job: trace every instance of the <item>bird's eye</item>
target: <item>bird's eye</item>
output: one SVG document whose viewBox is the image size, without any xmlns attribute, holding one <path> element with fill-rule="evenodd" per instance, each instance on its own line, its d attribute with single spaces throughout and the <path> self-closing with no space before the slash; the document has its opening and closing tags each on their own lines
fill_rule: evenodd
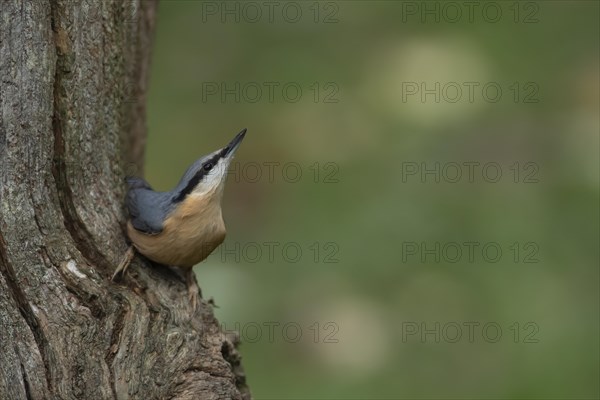
<svg viewBox="0 0 600 400">
<path fill-rule="evenodd" d="M 213 164 L 209 162 L 210 163 L 207 163 L 203 165 L 203 169 L 206 171 L 210 171 L 213 167 Z"/>
</svg>

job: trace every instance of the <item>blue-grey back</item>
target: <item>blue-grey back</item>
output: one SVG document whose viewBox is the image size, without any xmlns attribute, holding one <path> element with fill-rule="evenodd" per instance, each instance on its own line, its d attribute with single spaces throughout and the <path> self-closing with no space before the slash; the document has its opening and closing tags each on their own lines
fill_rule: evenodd
<svg viewBox="0 0 600 400">
<path fill-rule="evenodd" d="M 147 182 L 140 178 L 128 178 L 129 190 L 126 197 L 126 205 L 128 209 L 131 222 L 135 229 L 148 234 L 157 234 L 162 231 L 164 222 L 171 210 L 173 206 L 171 199 L 172 197 L 172 192 L 157 192 L 153 190 Z"/>
</svg>

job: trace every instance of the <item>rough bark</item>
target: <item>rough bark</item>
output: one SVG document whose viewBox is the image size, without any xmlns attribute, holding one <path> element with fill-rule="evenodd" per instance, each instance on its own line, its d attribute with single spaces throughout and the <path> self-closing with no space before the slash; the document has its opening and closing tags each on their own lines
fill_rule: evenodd
<svg viewBox="0 0 600 400">
<path fill-rule="evenodd" d="M 125 173 L 141 171 L 145 136 L 145 98 L 156 2 L 141 0 L 0 0 L 0 399 L 231 399 L 250 398 L 235 343 L 221 331 L 210 304 L 204 300 L 195 314 L 191 312 L 183 280 L 174 273 L 136 258 L 126 277 L 119 284 L 109 281 L 112 273 L 126 249 L 123 202 Z"/>
</svg>

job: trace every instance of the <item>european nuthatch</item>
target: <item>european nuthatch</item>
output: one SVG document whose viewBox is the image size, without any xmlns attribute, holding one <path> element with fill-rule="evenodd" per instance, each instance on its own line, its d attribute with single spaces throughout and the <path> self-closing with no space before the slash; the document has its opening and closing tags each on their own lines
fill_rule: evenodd
<svg viewBox="0 0 600 400">
<path fill-rule="evenodd" d="M 189 296 L 193 309 L 196 307 L 198 290 L 192 267 L 206 258 L 224 240 L 226 232 L 221 210 L 221 201 L 229 165 L 246 132 L 245 128 L 225 147 L 202 157 L 192 164 L 185 173 L 179 183 L 172 191 L 162 192 L 154 191 L 146 181 L 140 178 L 128 178 L 129 189 L 126 198 L 126 203 L 130 218 L 127 224 L 127 232 L 132 244 L 123 260 L 114 273 L 113 279 L 119 274 L 125 272 L 134 255 L 134 248 L 147 258 L 160 264 L 179 267 L 185 270 Z"/>
</svg>

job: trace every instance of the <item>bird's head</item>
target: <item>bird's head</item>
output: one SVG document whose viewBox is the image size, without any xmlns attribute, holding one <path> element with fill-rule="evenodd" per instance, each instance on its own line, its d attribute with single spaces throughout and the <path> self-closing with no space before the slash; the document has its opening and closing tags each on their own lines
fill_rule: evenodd
<svg viewBox="0 0 600 400">
<path fill-rule="evenodd" d="M 245 128 L 230 141 L 228 145 L 222 148 L 202 157 L 189 167 L 174 191 L 174 201 L 177 202 L 184 200 L 188 195 L 193 194 L 207 196 L 216 195 L 220 197 L 222 193 L 227 176 L 228 168 L 236 151 L 241 143 L 246 133 Z"/>
</svg>

